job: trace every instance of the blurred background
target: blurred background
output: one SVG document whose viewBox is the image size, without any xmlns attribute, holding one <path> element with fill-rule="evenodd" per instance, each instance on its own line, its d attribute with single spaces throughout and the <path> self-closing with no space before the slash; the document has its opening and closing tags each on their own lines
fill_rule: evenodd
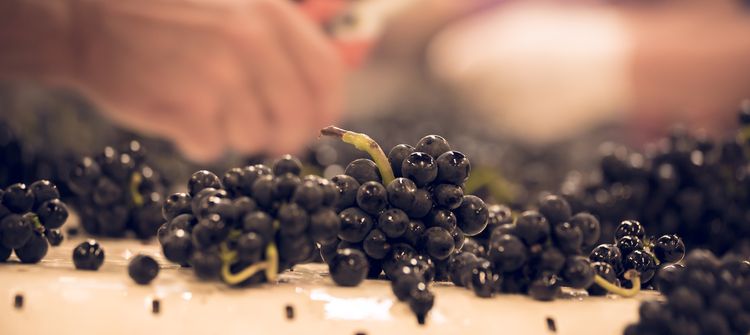
<svg viewBox="0 0 750 335">
<path fill-rule="evenodd" d="M 414 143 L 425 134 L 440 134 L 471 158 L 473 173 L 468 188 L 494 202 L 510 204 L 516 210 L 532 204 L 542 192 L 563 192 L 576 207 L 596 213 L 608 228 L 624 218 L 639 218 L 663 232 L 679 231 L 690 245 L 706 245 L 719 252 L 733 248 L 747 252 L 750 233 L 750 203 L 746 141 L 742 137 L 737 112 L 750 107 L 742 102 L 750 93 L 750 13 L 744 1 L 690 1 L 584 0 L 570 1 L 311 0 L 293 2 L 323 32 L 346 65 L 341 126 L 371 135 L 387 151 L 397 143 Z M 275 158 L 261 149 L 253 153 L 229 152 L 217 160 L 197 162 L 186 159 L 169 139 L 112 122 L 100 105 L 78 90 L 6 79 L 0 86 L 0 144 L 3 148 L 5 170 L 0 177 L 0 185 L 46 178 L 64 183 L 71 168 L 83 157 L 137 138 L 148 151 L 148 159 L 171 189 L 180 189 L 191 173 L 200 167 L 222 172 L 231 167 Z M 328 177 L 342 173 L 348 161 L 363 155 L 341 144 L 312 137 L 299 153 L 309 171 Z"/>
</svg>

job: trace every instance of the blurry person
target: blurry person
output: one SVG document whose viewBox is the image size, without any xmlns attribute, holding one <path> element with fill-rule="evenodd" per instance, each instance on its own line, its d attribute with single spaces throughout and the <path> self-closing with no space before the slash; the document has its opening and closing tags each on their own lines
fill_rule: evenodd
<svg viewBox="0 0 750 335">
<path fill-rule="evenodd" d="M 601 123 L 620 122 L 634 126 L 636 140 L 642 141 L 664 132 L 671 123 L 679 122 L 717 134 L 735 122 L 738 103 L 750 95 L 750 9 L 739 0 L 643 1 L 476 0 L 464 1 L 414 0 L 411 6 L 389 21 L 380 42 L 371 56 L 374 68 L 400 66 L 396 73 L 426 78 L 424 82 L 436 82 L 458 96 L 461 105 L 484 115 L 489 122 L 485 126 L 538 143 L 550 143 Z M 371 95 L 359 94 L 360 99 Z"/>
<path fill-rule="evenodd" d="M 120 1 L 90 0 L 2 0 L 0 4 L 0 79 L 14 81 L 31 81 L 54 86 L 70 86 L 94 101 L 109 118 L 129 128 L 170 139 L 190 158 L 201 161 L 215 159 L 228 149 L 244 153 L 267 152 L 274 154 L 296 151 L 317 134 L 319 128 L 333 122 L 338 116 L 342 99 L 343 66 L 335 50 L 316 25 L 291 1 L 267 0 L 142 0 Z M 330 10 L 324 6 L 313 6 L 311 13 L 313 17 L 325 16 Z"/>
</svg>

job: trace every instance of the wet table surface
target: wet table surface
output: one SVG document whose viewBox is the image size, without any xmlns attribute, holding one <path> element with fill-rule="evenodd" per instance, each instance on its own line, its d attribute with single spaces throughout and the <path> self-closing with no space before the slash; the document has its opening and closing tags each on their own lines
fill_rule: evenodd
<svg viewBox="0 0 750 335">
<path fill-rule="evenodd" d="M 65 240 L 60 247 L 52 248 L 41 263 L 33 265 L 19 264 L 13 255 L 8 263 L 0 263 L 0 335 L 29 334 L 336 334 L 351 335 L 359 333 L 371 335 L 384 334 L 620 334 L 627 324 L 636 321 L 639 300 L 659 298 L 654 292 L 642 293 L 634 299 L 614 297 L 589 297 L 573 294 L 549 303 L 535 301 L 522 295 L 500 295 L 487 299 L 476 298 L 471 291 L 445 283 L 432 284 L 437 299 L 425 326 L 420 326 L 406 304 L 398 301 L 392 293 L 388 281 L 370 280 L 355 288 L 336 287 L 328 276 L 326 267 L 321 264 L 303 265 L 283 274 L 276 283 L 241 289 L 231 288 L 220 282 L 201 282 L 194 277 L 189 269 L 182 269 L 164 260 L 157 242 L 146 244 L 131 240 L 99 240 L 106 253 L 105 264 L 96 272 L 75 270 L 71 258 L 73 248 L 84 239 Z M 161 263 L 160 275 L 149 285 L 137 286 L 127 275 L 128 259 L 139 253 L 151 255 Z M 21 294 L 24 299 L 22 308 L 13 307 L 15 296 Z M 152 299 L 159 299 L 159 313 L 152 313 Z M 294 319 L 286 319 L 286 306 L 293 306 Z M 549 329 L 547 318 L 553 319 L 556 331 Z"/>
</svg>

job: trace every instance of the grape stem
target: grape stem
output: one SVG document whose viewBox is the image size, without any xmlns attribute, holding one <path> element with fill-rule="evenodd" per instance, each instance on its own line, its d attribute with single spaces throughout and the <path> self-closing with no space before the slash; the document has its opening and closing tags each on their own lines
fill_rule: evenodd
<svg viewBox="0 0 750 335">
<path fill-rule="evenodd" d="M 39 215 L 33 214 L 32 216 L 32 220 L 34 227 L 34 229 L 41 233 L 45 232 L 45 228 L 42 224 L 38 216 Z"/>
<path fill-rule="evenodd" d="M 278 253 L 274 242 L 267 244 L 265 261 L 254 264 L 237 273 L 232 273 L 229 267 L 237 261 L 237 255 L 236 251 L 229 250 L 225 243 L 221 245 L 221 252 L 220 256 L 222 261 L 221 275 L 225 282 L 231 285 L 236 285 L 246 280 L 261 271 L 265 271 L 266 279 L 269 281 L 274 281 L 278 273 Z"/>
<path fill-rule="evenodd" d="M 611 293 L 619 295 L 625 297 L 632 297 L 636 295 L 640 292 L 640 288 L 641 284 L 639 274 L 636 270 L 629 270 L 624 275 L 625 279 L 630 280 L 632 284 L 632 288 L 628 289 L 623 288 L 611 283 L 604 278 L 598 275 L 595 275 L 594 278 L 595 283 L 604 289 Z"/>
<path fill-rule="evenodd" d="M 144 202 L 143 197 L 138 190 L 139 187 L 142 182 L 142 175 L 136 172 L 131 175 L 129 187 L 130 193 L 132 197 L 133 203 L 138 207 L 142 206 Z"/>
<path fill-rule="evenodd" d="M 380 172 L 384 185 L 387 185 L 396 178 L 395 177 L 389 161 L 379 144 L 367 135 L 362 133 L 358 133 L 332 126 L 329 126 L 320 130 L 321 135 L 337 137 L 346 143 L 351 144 L 357 149 L 368 153 L 376 164 Z"/>
</svg>

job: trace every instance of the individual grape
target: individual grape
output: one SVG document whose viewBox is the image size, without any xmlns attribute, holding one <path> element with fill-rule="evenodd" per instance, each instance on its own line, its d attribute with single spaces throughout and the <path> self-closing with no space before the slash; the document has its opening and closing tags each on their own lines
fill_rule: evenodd
<svg viewBox="0 0 750 335">
<path fill-rule="evenodd" d="M 19 248 L 26 244 L 28 240 L 32 237 L 33 231 L 33 225 L 31 221 L 17 214 L 11 214 L 4 217 L 0 222 L 0 240 L 5 248 L 15 249 Z"/>
<path fill-rule="evenodd" d="M 610 244 L 602 244 L 593 249 L 589 257 L 592 262 L 602 262 L 607 263 L 611 265 L 618 275 L 623 272 L 622 263 L 622 254 L 620 250 L 616 245 Z"/>
<path fill-rule="evenodd" d="M 317 182 L 319 187 L 322 191 L 322 206 L 327 207 L 335 207 L 339 201 L 339 190 L 337 186 L 331 181 L 327 179 L 323 178 L 318 178 Z"/>
<path fill-rule="evenodd" d="M 259 262 L 264 251 L 265 242 L 261 235 L 254 232 L 242 234 L 237 241 L 236 249 L 237 251 L 237 256 L 240 261 L 247 262 Z"/>
<path fill-rule="evenodd" d="M 463 197 L 461 205 L 455 210 L 458 226 L 466 235 L 471 236 L 477 235 L 486 228 L 489 214 L 486 204 L 480 198 L 473 195 L 468 195 Z"/>
<path fill-rule="evenodd" d="M 193 246 L 190 234 L 186 230 L 178 229 L 168 233 L 164 238 L 162 244 L 162 250 L 165 258 L 174 263 L 183 265 L 187 265 L 192 255 Z"/>
<path fill-rule="evenodd" d="M 680 264 L 671 264 L 662 267 L 657 271 L 654 280 L 655 287 L 664 294 L 668 294 L 681 283 L 681 276 L 684 270 L 684 266 Z"/>
<path fill-rule="evenodd" d="M 206 249 L 204 250 L 194 250 L 190 259 L 190 264 L 192 267 L 196 276 L 200 279 L 207 280 L 218 278 L 221 270 L 221 259 L 218 253 L 215 249 Z"/>
<path fill-rule="evenodd" d="M 56 229 L 61 227 L 66 221 L 68 217 L 68 210 L 66 205 L 60 199 L 51 199 L 53 200 L 46 201 L 39 206 L 36 212 L 39 220 L 46 229 Z"/>
<path fill-rule="evenodd" d="M 99 243 L 94 240 L 90 240 L 81 243 L 73 250 L 72 257 L 76 269 L 83 270 L 90 270 L 95 271 L 99 269 L 104 262 L 105 254 Z"/>
<path fill-rule="evenodd" d="M 486 257 L 486 249 L 484 245 L 480 243 L 476 240 L 472 238 L 465 238 L 464 243 L 460 251 L 467 252 L 475 255 L 479 257 Z"/>
<path fill-rule="evenodd" d="M 548 220 L 540 213 L 536 211 L 525 211 L 517 218 L 515 226 L 515 234 L 524 241 L 527 245 L 531 245 L 539 243 L 543 243 L 551 236 L 551 229 Z"/>
<path fill-rule="evenodd" d="M 21 182 L 7 187 L 3 194 L 2 205 L 12 212 L 18 214 L 23 214 L 30 211 L 34 203 L 34 196 L 27 186 Z"/>
<path fill-rule="evenodd" d="M 408 299 L 410 308 L 415 314 L 417 317 L 419 324 L 424 324 L 426 315 L 432 308 L 434 304 L 434 294 L 428 290 L 426 283 L 419 283 L 410 293 L 410 295 Z"/>
<path fill-rule="evenodd" d="M 340 210 L 346 208 L 356 205 L 356 197 L 360 184 L 357 180 L 350 176 L 346 175 L 337 175 L 332 178 L 331 181 L 337 188 L 339 192 L 339 198 L 336 204 L 336 208 Z"/>
<path fill-rule="evenodd" d="M 123 194 L 123 190 L 116 182 L 111 179 L 106 177 L 103 177 L 98 180 L 95 187 L 94 187 L 92 199 L 95 205 L 102 207 L 107 207 L 116 203 L 122 198 Z"/>
<path fill-rule="evenodd" d="M 220 178 L 212 172 L 205 170 L 201 170 L 194 173 L 190 178 L 188 182 L 188 186 L 189 194 L 194 197 L 202 190 L 206 188 L 210 188 L 219 189 L 223 188 Z"/>
<path fill-rule="evenodd" d="M 389 253 L 391 246 L 387 239 L 386 235 L 379 229 L 375 228 L 368 233 L 363 242 L 363 247 L 366 254 L 371 258 L 379 260 L 384 258 Z"/>
<path fill-rule="evenodd" d="M 64 238 L 63 234 L 62 233 L 59 229 L 45 229 L 44 235 L 49 243 L 52 247 L 58 246 L 63 242 Z"/>
<path fill-rule="evenodd" d="M 421 274 L 415 271 L 414 267 L 406 266 L 401 266 L 395 274 L 391 283 L 391 287 L 398 300 L 403 301 L 407 301 L 410 295 L 410 292 L 417 287 L 420 283 L 424 284 L 425 280 Z"/>
<path fill-rule="evenodd" d="M 370 181 L 372 182 L 367 182 L 361 185 L 357 192 L 357 205 L 366 212 L 372 215 L 376 215 L 386 208 L 388 203 L 387 198 L 387 192 L 384 186 L 380 183 Z"/>
<path fill-rule="evenodd" d="M 463 200 L 464 194 L 463 189 L 459 186 L 451 184 L 440 184 L 435 186 L 433 190 L 433 198 L 435 199 L 435 203 L 439 206 L 448 209 L 454 209 L 458 208 L 461 204 Z"/>
<path fill-rule="evenodd" d="M 430 192 L 424 189 L 417 189 L 415 193 L 415 199 L 413 203 L 411 208 L 405 210 L 409 217 L 415 219 L 420 219 L 425 217 L 432 209 L 434 204 Z"/>
<path fill-rule="evenodd" d="M 381 213 L 378 218 L 377 228 L 381 230 L 387 237 L 393 239 L 401 237 L 407 230 L 409 223 L 409 218 L 407 214 L 398 208 L 390 208 Z"/>
<path fill-rule="evenodd" d="M 478 297 L 487 298 L 492 297 L 494 292 L 494 285 L 493 278 L 494 276 L 491 263 L 487 260 L 482 258 L 478 258 L 471 270 L 471 278 L 469 282 L 470 287 Z"/>
<path fill-rule="evenodd" d="M 438 174 L 436 180 L 442 183 L 450 183 L 458 185 L 462 184 L 467 180 L 470 173 L 471 167 L 469 160 L 463 153 L 456 151 L 448 151 L 437 157 L 435 161 L 438 167 Z"/>
<path fill-rule="evenodd" d="M 252 198 L 245 196 L 241 196 L 232 200 L 232 206 L 234 209 L 234 214 L 237 221 L 238 225 L 241 225 L 242 219 L 248 214 L 258 209 L 257 203 Z"/>
<path fill-rule="evenodd" d="M 150 283 L 158 275 L 159 269 L 158 263 L 150 256 L 140 254 L 133 257 L 130 261 L 128 267 L 128 273 L 131 279 L 133 279 L 138 285 L 145 285 Z"/>
<path fill-rule="evenodd" d="M 264 240 L 269 241 L 274 238 L 275 230 L 273 224 L 273 218 L 264 211 L 254 211 L 244 217 L 242 226 L 243 232 L 253 232 L 257 233 L 262 236 Z"/>
<path fill-rule="evenodd" d="M 642 284 L 650 281 L 653 277 L 655 272 L 656 267 L 654 258 L 643 250 L 634 250 L 623 259 L 623 267 L 625 271 L 632 269 L 637 270 L 640 274 Z"/>
<path fill-rule="evenodd" d="M 338 234 L 340 226 L 340 219 L 336 212 L 330 209 L 320 209 L 312 214 L 310 217 L 310 224 L 308 230 L 310 237 L 317 243 L 325 244 L 333 242 L 336 238 Z"/>
<path fill-rule="evenodd" d="M 80 161 L 79 161 L 73 169 L 72 169 L 68 178 L 68 185 L 74 193 L 81 195 L 88 194 L 93 188 L 96 182 L 101 175 L 101 169 L 97 162 L 89 157 L 85 157 Z"/>
<path fill-rule="evenodd" d="M 478 262 L 478 258 L 476 255 L 469 252 L 461 252 L 457 255 L 450 258 L 448 267 L 449 277 L 452 282 L 457 286 L 464 287 L 468 286 L 471 280 L 472 269 L 474 268 L 476 262 Z"/>
<path fill-rule="evenodd" d="M 202 219 L 196 224 L 191 233 L 192 238 L 195 245 L 202 248 L 207 248 L 212 246 L 216 246 L 226 238 L 229 232 L 229 228 L 224 221 L 219 215 L 214 214 Z"/>
<path fill-rule="evenodd" d="M 408 261 L 413 258 L 417 255 L 416 251 L 411 245 L 403 243 L 396 243 L 392 245 L 390 253 L 386 257 L 383 261 L 382 265 L 385 273 L 390 279 L 393 279 L 398 267 L 407 264 Z"/>
<path fill-rule="evenodd" d="M 41 232 L 34 231 L 31 236 L 24 245 L 14 250 L 16 255 L 22 263 L 32 264 L 41 261 L 47 253 L 48 249 L 48 244 L 47 240 Z"/>
<path fill-rule="evenodd" d="M 401 171 L 403 177 L 410 179 L 419 187 L 425 186 L 431 183 L 437 177 L 438 169 L 433 158 L 427 154 L 422 152 L 414 152 L 407 157 L 402 164 Z"/>
<path fill-rule="evenodd" d="M 301 179 L 296 175 L 289 173 L 283 175 L 275 177 L 273 185 L 272 193 L 274 200 L 291 200 L 294 193 L 298 187 L 301 183 Z"/>
<path fill-rule="evenodd" d="M 446 139 L 441 136 L 437 135 L 427 135 L 420 139 L 416 145 L 414 150 L 418 152 L 423 152 L 433 157 L 438 157 L 444 153 L 451 150 L 450 146 Z"/>
<path fill-rule="evenodd" d="M 668 301 L 667 303 L 670 309 L 679 315 L 689 317 L 694 317 L 699 315 L 704 306 L 703 298 L 696 292 L 684 286 L 681 287 L 678 287 L 668 295 Z"/>
<path fill-rule="evenodd" d="M 414 220 L 410 220 L 404 233 L 401 238 L 402 239 L 411 245 L 417 245 L 420 238 L 426 229 L 426 225 L 422 221 Z"/>
<path fill-rule="evenodd" d="M 288 173 L 299 176 L 302 170 L 302 164 L 299 159 L 287 154 L 283 156 L 274 162 L 272 168 L 273 174 L 276 176 L 280 176 L 284 175 Z"/>
<path fill-rule="evenodd" d="M 34 203 L 32 209 L 36 210 L 43 203 L 47 201 L 60 198 L 60 194 L 57 188 L 57 186 L 48 180 L 39 180 L 29 185 L 29 189 L 34 198 Z"/>
<path fill-rule="evenodd" d="M 686 256 L 684 260 L 684 265 L 688 268 L 707 271 L 712 272 L 716 272 L 720 267 L 720 262 L 713 253 L 707 250 L 703 249 L 695 249 Z"/>
<path fill-rule="evenodd" d="M 557 275 L 551 272 L 544 272 L 529 284 L 528 293 L 533 299 L 541 301 L 552 301 L 561 291 L 561 287 L 560 280 Z"/>
<path fill-rule="evenodd" d="M 329 272 L 334 282 L 340 286 L 352 287 L 357 286 L 364 280 L 367 275 L 368 269 L 368 262 L 366 257 L 361 251 L 354 249 L 345 249 L 337 251 L 337 252 L 329 266 Z"/>
<path fill-rule="evenodd" d="M 570 224 L 577 227 L 582 231 L 583 235 L 583 247 L 587 248 L 592 246 L 596 244 L 599 240 L 601 233 L 601 227 L 599 221 L 596 217 L 589 213 L 585 212 L 581 212 L 572 216 L 570 220 Z"/>
<path fill-rule="evenodd" d="M 543 272 L 559 273 L 563 268 L 565 264 L 566 259 L 564 254 L 557 248 L 551 246 L 546 248 L 540 253 L 536 259 L 531 259 L 534 261 L 535 267 L 538 271 Z"/>
<path fill-rule="evenodd" d="M 553 225 L 568 221 L 572 215 L 572 211 L 568 202 L 562 197 L 555 195 L 546 195 L 540 200 L 539 211 Z"/>
<path fill-rule="evenodd" d="M 167 226 L 170 231 L 180 229 L 182 229 L 188 232 L 191 232 L 193 228 L 198 222 L 198 221 L 193 215 L 189 214 L 180 214 L 172 219 L 172 220 L 168 222 Z"/>
<path fill-rule="evenodd" d="M 579 289 L 586 289 L 592 285 L 594 281 L 594 277 L 595 273 L 588 258 L 580 256 L 572 256 L 567 259 L 561 274 L 566 283 L 571 287 Z"/>
<path fill-rule="evenodd" d="M 655 255 L 660 262 L 673 263 L 680 261 L 685 255 L 685 245 L 681 238 L 676 235 L 663 235 L 655 242 L 653 250 Z"/>
<path fill-rule="evenodd" d="M 363 159 L 357 159 L 348 164 L 345 170 L 345 174 L 354 178 L 359 184 L 363 184 L 371 181 L 380 183 L 382 180 L 378 169 L 376 164 L 372 160 L 361 158 Z"/>
<path fill-rule="evenodd" d="M 511 272 L 520 269 L 524 264 L 528 257 L 528 252 L 526 247 L 518 237 L 506 234 L 490 240 L 488 250 L 488 259 L 494 263 L 495 269 L 501 272 Z"/>
<path fill-rule="evenodd" d="M 255 180 L 252 186 L 252 194 L 254 199 L 259 206 L 263 208 L 270 209 L 275 199 L 274 192 L 274 188 L 275 184 L 274 177 L 270 175 L 263 175 Z"/>
<path fill-rule="evenodd" d="M 162 212 L 163 218 L 168 221 L 170 221 L 175 217 L 181 214 L 191 214 L 192 212 L 191 201 L 192 199 L 189 194 L 185 193 L 174 193 L 167 197 L 163 203 Z"/>
<path fill-rule="evenodd" d="M 427 216 L 426 221 L 428 223 L 428 227 L 439 227 L 443 228 L 448 231 L 451 231 L 457 228 L 457 220 L 455 216 L 451 211 L 444 209 L 435 209 Z"/>
<path fill-rule="evenodd" d="M 574 226 L 567 222 L 563 222 L 555 225 L 553 231 L 554 240 L 562 252 L 568 255 L 576 254 L 580 254 L 583 241 L 583 234 L 577 226 Z"/>
<path fill-rule="evenodd" d="M 245 177 L 244 176 L 246 170 L 238 167 L 230 169 L 224 174 L 222 178 L 221 183 L 227 192 L 231 197 L 247 196 L 251 195 L 251 187 L 246 187 L 252 185 L 246 185 L 244 182 Z"/>
<path fill-rule="evenodd" d="M 442 260 L 448 258 L 453 252 L 455 248 L 455 244 L 450 232 L 443 228 L 439 227 L 431 227 L 426 229 L 420 241 L 420 248 L 422 249 L 431 257 L 438 260 Z"/>
<path fill-rule="evenodd" d="M 479 234 L 475 237 L 482 240 L 488 240 L 495 229 L 500 226 L 506 224 L 512 224 L 514 220 L 513 219 L 512 212 L 510 208 L 503 205 L 498 205 L 497 204 L 488 206 L 488 212 L 487 227 Z M 508 231 L 507 233 L 517 234 L 514 231 Z M 515 225 L 512 226 L 515 228 Z"/>
<path fill-rule="evenodd" d="M 393 172 L 396 177 L 401 177 L 401 167 L 403 162 L 410 154 L 414 152 L 414 147 L 407 144 L 400 144 L 393 147 L 388 154 L 388 159 L 391 166 Z"/>
<path fill-rule="evenodd" d="M 349 207 L 338 214 L 341 221 L 341 227 L 338 235 L 341 240 L 354 243 L 361 242 L 373 227 L 373 222 L 371 218 L 368 214 L 356 207 Z"/>
<path fill-rule="evenodd" d="M 391 206 L 404 210 L 408 210 L 412 208 L 414 204 L 416 196 L 417 188 L 415 183 L 409 179 L 405 178 L 397 178 L 390 182 L 386 188 L 389 202 Z"/>
<path fill-rule="evenodd" d="M 308 211 L 316 211 L 323 203 L 323 191 L 316 181 L 304 181 L 297 187 L 292 196 L 292 201 Z"/>
<path fill-rule="evenodd" d="M 619 248 L 623 255 L 627 255 L 631 253 L 636 250 L 643 250 L 644 246 L 642 242 L 639 238 L 632 236 L 626 235 L 619 239 L 616 244 L 618 248 Z"/>
<path fill-rule="evenodd" d="M 306 211 L 296 203 L 285 203 L 280 206 L 278 213 L 279 227 L 280 233 L 288 235 L 297 235 L 303 233 L 309 225 L 309 217 Z"/>
<path fill-rule="evenodd" d="M 622 237 L 627 236 L 637 237 L 640 241 L 644 238 L 645 234 L 645 230 L 643 226 L 639 221 L 633 220 L 625 220 L 620 223 L 617 227 L 615 231 L 615 240 L 620 240 Z"/>
</svg>

